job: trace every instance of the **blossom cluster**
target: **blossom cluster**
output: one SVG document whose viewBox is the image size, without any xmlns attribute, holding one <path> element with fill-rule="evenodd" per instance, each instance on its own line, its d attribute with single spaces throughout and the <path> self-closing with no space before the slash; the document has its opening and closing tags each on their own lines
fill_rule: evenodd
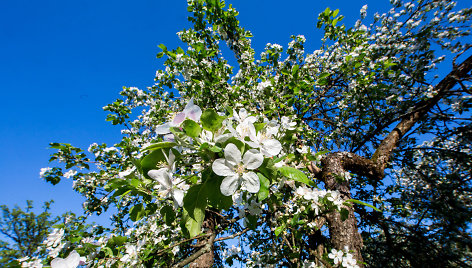
<svg viewBox="0 0 472 268">
<path fill-rule="evenodd" d="M 346 247 L 345 251 L 339 250 L 337 250 L 333 248 L 329 254 L 328 255 L 329 258 L 333 260 L 335 267 L 355 268 L 359 268 L 359 266 L 351 253 L 349 253 L 347 248 Z"/>
</svg>

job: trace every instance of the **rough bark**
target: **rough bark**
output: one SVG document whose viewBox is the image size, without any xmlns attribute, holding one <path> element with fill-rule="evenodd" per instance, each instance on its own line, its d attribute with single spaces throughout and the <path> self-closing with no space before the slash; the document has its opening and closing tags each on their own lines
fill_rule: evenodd
<svg viewBox="0 0 472 268">
<path fill-rule="evenodd" d="M 203 245 L 203 249 L 207 249 L 205 253 L 201 254 L 198 258 L 189 265 L 189 267 L 208 268 L 213 266 L 214 260 L 213 244 L 216 236 L 216 223 L 215 219 L 211 214 L 207 214 L 202 226 L 203 229 L 211 233 L 210 237 L 206 238 L 202 238 L 198 243 Z"/>
<path fill-rule="evenodd" d="M 363 244 L 362 238 L 358 231 L 356 219 L 354 213 L 354 207 L 346 207 L 349 213 L 347 219 L 343 221 L 339 212 L 336 211 L 328 214 L 327 218 L 331 240 L 332 245 L 339 250 L 343 250 L 346 246 L 352 252 L 354 257 L 359 263 L 363 262 L 361 251 Z M 323 167 L 324 167 L 321 173 L 321 177 L 327 189 L 340 191 L 342 200 L 347 200 L 351 198 L 350 187 L 349 182 L 345 180 L 341 181 L 335 177 L 346 170 L 344 166 L 343 159 L 349 153 L 333 153 L 322 159 Z"/>
</svg>

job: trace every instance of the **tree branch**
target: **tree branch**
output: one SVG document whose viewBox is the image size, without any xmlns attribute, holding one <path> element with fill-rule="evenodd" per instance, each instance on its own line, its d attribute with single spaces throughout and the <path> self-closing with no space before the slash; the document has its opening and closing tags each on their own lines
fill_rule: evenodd
<svg viewBox="0 0 472 268">
<path fill-rule="evenodd" d="M 192 255 L 182 261 L 178 263 L 175 267 L 179 268 L 191 263 L 192 262 L 202 255 L 210 251 L 214 242 L 216 235 L 216 233 L 213 233 L 210 237 L 207 244 L 205 245 L 199 250 Z"/>
<path fill-rule="evenodd" d="M 243 234 L 247 232 L 248 230 L 249 232 L 249 228 L 247 228 L 239 232 L 229 236 L 223 237 L 221 237 L 215 240 L 214 242 L 222 241 L 225 240 L 234 238 Z"/>
<path fill-rule="evenodd" d="M 466 77 L 472 68 L 472 56 L 470 56 L 455 68 L 442 80 L 434 87 L 435 96 L 429 99 L 420 102 L 414 107 L 412 112 L 404 116 L 402 120 L 389 134 L 381 143 L 375 152 L 372 159 L 378 166 L 379 170 L 383 172 L 387 164 L 393 150 L 397 145 L 400 139 L 420 120 L 429 112 L 431 108 L 435 106 L 458 82 L 462 78 Z"/>
</svg>

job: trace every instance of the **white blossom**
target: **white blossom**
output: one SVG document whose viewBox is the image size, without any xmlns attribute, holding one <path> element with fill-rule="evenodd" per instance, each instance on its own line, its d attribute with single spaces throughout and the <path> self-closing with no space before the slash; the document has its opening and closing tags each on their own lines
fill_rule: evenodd
<svg viewBox="0 0 472 268">
<path fill-rule="evenodd" d="M 243 157 L 239 149 L 233 143 L 229 143 L 224 150 L 225 159 L 221 158 L 215 160 L 212 165 L 212 169 L 217 175 L 225 177 L 222 182 L 220 188 L 223 195 L 229 196 L 233 195 L 240 186 L 244 189 L 252 193 L 256 193 L 259 191 L 260 185 L 259 179 L 255 172 L 246 170 L 253 170 L 261 166 L 264 158 L 260 152 L 254 149 L 248 150 Z"/>
</svg>

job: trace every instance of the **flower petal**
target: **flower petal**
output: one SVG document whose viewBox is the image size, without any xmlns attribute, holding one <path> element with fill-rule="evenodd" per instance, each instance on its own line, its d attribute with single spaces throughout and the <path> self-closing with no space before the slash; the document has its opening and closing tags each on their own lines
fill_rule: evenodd
<svg viewBox="0 0 472 268">
<path fill-rule="evenodd" d="M 169 152 L 169 156 L 167 160 L 168 160 L 168 165 L 171 166 L 173 165 L 176 157 L 175 156 L 172 150 L 172 148 Z"/>
<path fill-rule="evenodd" d="M 183 206 L 184 191 L 180 189 L 174 189 L 172 195 L 174 200 L 180 208 L 181 207 Z"/>
<path fill-rule="evenodd" d="M 244 155 L 243 162 L 245 168 L 251 170 L 255 169 L 261 166 L 262 162 L 263 164 L 264 157 L 259 151 L 255 149 L 250 149 L 252 150 L 248 150 Z"/>
<path fill-rule="evenodd" d="M 185 112 L 181 112 L 177 114 L 174 118 L 172 122 L 173 127 L 174 126 L 178 126 L 179 125 L 185 120 L 186 116 Z"/>
<path fill-rule="evenodd" d="M 251 124 L 252 124 L 256 122 L 257 120 L 258 119 L 254 116 L 250 116 L 248 117 L 243 121 Z"/>
<path fill-rule="evenodd" d="M 228 163 L 232 166 L 234 166 L 238 165 L 241 161 L 241 153 L 237 146 L 235 144 L 231 143 L 230 143 L 225 147 L 224 152 L 225 158 Z"/>
<path fill-rule="evenodd" d="M 51 268 L 76 268 L 80 263 L 80 255 L 74 250 L 69 254 L 67 258 L 63 259 L 64 258 L 56 258 L 51 261 Z"/>
<path fill-rule="evenodd" d="M 50 264 L 51 266 L 51 268 L 68 268 L 67 261 L 66 263 L 65 259 L 61 258 L 56 258 L 52 260 Z"/>
<path fill-rule="evenodd" d="M 267 139 L 262 142 L 262 153 L 267 156 L 270 157 L 275 156 L 279 154 L 282 148 L 282 146 L 280 142 L 278 140 L 274 139 Z"/>
<path fill-rule="evenodd" d="M 247 118 L 248 114 L 247 110 L 245 108 L 241 108 L 239 111 L 239 117 L 241 121 L 243 121 Z"/>
<path fill-rule="evenodd" d="M 239 176 L 235 174 L 236 175 L 226 177 L 222 182 L 220 186 L 221 193 L 226 196 L 230 196 L 233 195 L 240 186 L 241 182 Z"/>
<path fill-rule="evenodd" d="M 186 117 L 191 119 L 197 122 L 199 121 L 202 114 L 202 112 L 201 108 L 193 103 L 193 97 L 186 106 L 183 112 L 185 113 Z"/>
<path fill-rule="evenodd" d="M 70 267 L 74 267 L 74 268 L 78 266 L 80 262 L 80 256 L 75 250 L 71 252 L 65 260 L 67 263 L 69 268 Z"/>
<path fill-rule="evenodd" d="M 156 134 L 160 135 L 161 134 L 166 134 L 170 133 L 170 127 L 171 127 L 170 123 L 167 123 L 157 126 L 155 130 Z"/>
<path fill-rule="evenodd" d="M 215 143 L 222 143 L 226 142 L 229 138 L 233 137 L 233 134 L 231 133 L 225 133 L 227 134 L 223 134 L 215 137 Z"/>
<path fill-rule="evenodd" d="M 163 136 L 163 141 L 168 142 L 175 142 L 175 139 L 174 134 L 170 133 L 171 134 L 167 134 Z"/>
<path fill-rule="evenodd" d="M 256 193 L 259 191 L 260 187 L 260 182 L 258 177 L 256 173 L 253 172 L 243 173 L 243 181 L 244 185 L 248 192 L 255 193 Z"/>
<path fill-rule="evenodd" d="M 234 108 L 233 110 L 233 117 L 236 121 L 241 122 L 241 120 L 238 114 L 238 113 Z"/>
<path fill-rule="evenodd" d="M 170 189 L 172 186 L 170 175 L 167 168 L 162 168 L 158 170 L 151 170 L 148 172 L 148 176 L 157 181 L 166 189 L 164 190 Z"/>
<path fill-rule="evenodd" d="M 227 166 L 226 163 L 225 159 L 221 158 L 215 160 L 212 165 L 212 169 L 214 173 L 220 176 L 230 176 L 236 174 L 233 170 L 232 167 Z"/>
</svg>

